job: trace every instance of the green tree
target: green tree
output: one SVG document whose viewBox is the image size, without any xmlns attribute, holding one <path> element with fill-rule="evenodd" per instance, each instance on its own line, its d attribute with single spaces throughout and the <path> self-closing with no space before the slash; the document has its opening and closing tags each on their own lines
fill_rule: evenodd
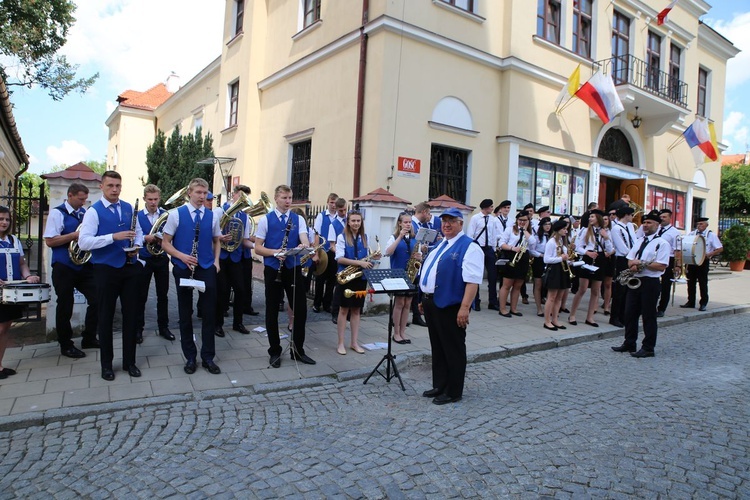
<svg viewBox="0 0 750 500">
<path fill-rule="evenodd" d="M 51 98 L 57 102 L 73 91 L 83 93 L 96 82 L 99 73 L 87 78 L 77 78 L 76 73 L 79 67 L 68 62 L 65 56 L 57 54 L 66 43 L 69 29 L 75 22 L 74 14 L 76 7 L 72 0 L 1 0 L 0 5 L 0 56 L 3 56 L 3 64 L 0 64 L 0 75 L 8 86 L 23 86 L 30 87 L 37 85 L 46 90 Z"/>
<path fill-rule="evenodd" d="M 37 203 L 30 203 L 27 198 L 30 197 L 35 199 L 39 197 L 41 189 L 45 189 L 45 181 L 36 173 L 26 172 L 19 177 L 17 184 L 18 194 L 24 197 L 19 203 L 17 214 L 17 219 L 15 222 L 15 227 L 22 232 L 26 231 L 26 223 L 31 217 L 36 210 L 37 214 L 40 208 Z"/>
<path fill-rule="evenodd" d="M 721 176 L 720 210 L 723 212 L 737 212 L 750 210 L 750 165 L 736 164 L 722 165 Z"/>
<path fill-rule="evenodd" d="M 179 127 L 176 128 L 168 139 L 162 130 L 158 130 L 154 142 L 148 146 L 146 153 L 146 160 L 148 176 L 147 182 L 158 186 L 162 190 L 164 200 L 184 187 L 195 177 L 202 177 L 212 186 L 214 169 L 213 165 L 198 165 L 198 160 L 214 156 L 212 144 L 213 140 L 210 134 L 203 136 L 200 127 L 193 134 L 181 135 Z"/>
</svg>

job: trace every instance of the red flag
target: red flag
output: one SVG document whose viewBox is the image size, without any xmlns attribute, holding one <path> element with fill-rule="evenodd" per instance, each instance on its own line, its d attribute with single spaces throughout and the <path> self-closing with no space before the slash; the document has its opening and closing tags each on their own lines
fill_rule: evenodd
<svg viewBox="0 0 750 500">
<path fill-rule="evenodd" d="M 657 25 L 663 25 L 666 21 L 669 13 L 674 7 L 677 4 L 678 0 L 673 0 L 667 7 L 657 14 Z"/>
<path fill-rule="evenodd" d="M 612 80 L 609 76 L 604 75 L 600 72 L 596 72 L 576 93 L 576 96 L 585 102 L 599 117 L 606 124 L 613 118 L 624 110 Z"/>
</svg>

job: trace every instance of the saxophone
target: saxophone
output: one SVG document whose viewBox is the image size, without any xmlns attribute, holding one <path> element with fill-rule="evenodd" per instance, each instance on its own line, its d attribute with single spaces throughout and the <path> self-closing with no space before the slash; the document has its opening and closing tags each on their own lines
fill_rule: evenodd
<svg viewBox="0 0 750 500">
<path fill-rule="evenodd" d="M 647 267 L 654 262 L 655 258 L 648 261 L 643 261 L 638 264 L 637 268 L 634 272 L 629 268 L 622 271 L 620 273 L 616 278 L 617 282 L 622 286 L 626 286 L 631 289 L 638 289 L 641 285 L 641 280 L 637 277 L 633 276 L 642 271 Z"/>
<path fill-rule="evenodd" d="M 360 278 L 363 274 L 363 268 L 356 265 L 349 265 L 343 270 L 337 273 L 336 277 L 339 284 L 344 285 L 355 279 Z M 362 261 L 367 262 L 378 259 L 381 255 L 381 251 L 378 236 L 375 237 L 377 245 L 376 251 L 368 254 L 365 258 L 361 259 Z"/>
<path fill-rule="evenodd" d="M 411 254 L 406 267 L 406 273 L 410 283 L 414 283 L 415 280 L 420 270 L 422 263 L 422 257 L 418 259 L 417 256 L 422 254 L 421 250 L 421 246 L 418 242 L 415 249 Z"/>
</svg>

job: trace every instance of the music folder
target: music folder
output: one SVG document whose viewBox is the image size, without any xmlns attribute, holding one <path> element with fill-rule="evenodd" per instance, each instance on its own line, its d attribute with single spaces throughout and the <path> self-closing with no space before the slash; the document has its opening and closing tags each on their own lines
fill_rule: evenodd
<svg viewBox="0 0 750 500">
<path fill-rule="evenodd" d="M 414 239 L 420 244 L 430 244 L 434 242 L 436 238 L 438 233 L 436 230 L 427 228 L 419 228 L 419 229 Z"/>
<path fill-rule="evenodd" d="M 376 293 L 391 293 L 395 292 L 412 293 L 416 293 L 416 287 L 408 281 L 408 277 L 404 269 L 369 269 L 364 271 L 364 275 L 368 282 L 371 289 Z"/>
<path fill-rule="evenodd" d="M 201 292 L 205 292 L 205 282 L 201 280 L 197 280 L 189 278 L 181 278 L 179 285 L 185 287 L 191 287 Z"/>
</svg>

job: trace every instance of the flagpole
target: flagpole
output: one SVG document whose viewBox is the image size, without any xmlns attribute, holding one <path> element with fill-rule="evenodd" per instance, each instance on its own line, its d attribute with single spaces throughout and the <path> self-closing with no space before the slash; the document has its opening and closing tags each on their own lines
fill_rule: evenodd
<svg viewBox="0 0 750 500">
<path fill-rule="evenodd" d="M 569 100 L 560 107 L 559 105 L 558 108 L 555 112 L 555 114 L 560 114 L 578 97 L 576 96 L 572 96 Z"/>
<path fill-rule="evenodd" d="M 667 148 L 667 151 L 671 151 L 672 150 L 679 144 L 686 139 L 683 137 L 685 136 L 681 135 Z"/>
</svg>

